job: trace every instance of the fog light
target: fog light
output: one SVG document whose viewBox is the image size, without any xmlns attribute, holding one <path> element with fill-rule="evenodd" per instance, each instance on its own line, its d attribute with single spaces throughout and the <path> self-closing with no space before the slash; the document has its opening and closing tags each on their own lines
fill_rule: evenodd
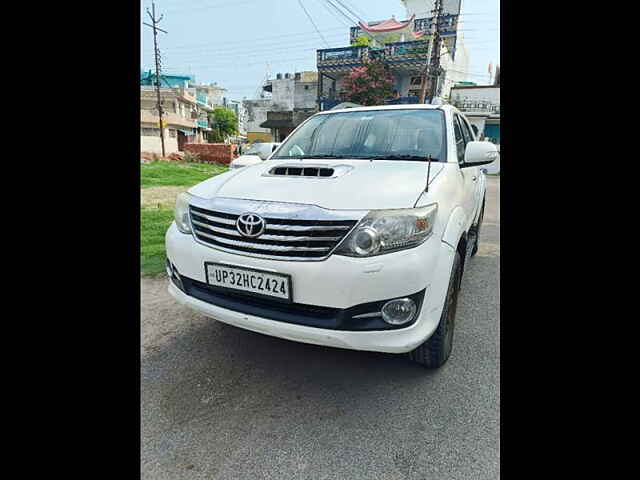
<svg viewBox="0 0 640 480">
<path fill-rule="evenodd" d="M 179 272 L 175 266 L 175 265 L 171 264 L 171 269 L 173 274 L 171 278 L 176 286 L 182 291 L 185 292 L 184 286 L 181 280 Z"/>
<path fill-rule="evenodd" d="M 393 325 L 401 325 L 411 321 L 415 316 L 417 309 L 415 302 L 409 298 L 403 298 L 401 299 L 391 300 L 384 305 L 381 311 L 383 320 L 387 323 Z"/>
<path fill-rule="evenodd" d="M 173 277 L 173 273 L 171 263 L 167 258 L 166 263 L 166 272 L 169 277 L 169 278 Z"/>
</svg>

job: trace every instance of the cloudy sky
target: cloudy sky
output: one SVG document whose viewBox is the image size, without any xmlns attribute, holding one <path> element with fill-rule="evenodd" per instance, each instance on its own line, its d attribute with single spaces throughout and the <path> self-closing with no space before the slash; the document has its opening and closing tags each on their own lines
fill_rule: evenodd
<svg viewBox="0 0 640 480">
<path fill-rule="evenodd" d="M 165 15 L 159 26 L 169 34 L 158 33 L 164 73 L 193 73 L 199 83 L 215 82 L 228 89 L 227 96 L 235 100 L 255 97 L 266 75 L 316 69 L 315 49 L 348 46 L 350 22 L 329 6 L 326 0 L 156 0 L 156 13 Z M 500 64 L 499 0 L 463 0 L 459 28 L 469 52 L 470 60 L 467 80 L 481 84 L 489 82 L 488 64 Z M 401 0 L 339 0 L 361 19 L 368 21 L 384 20 L 394 15 L 400 21 L 407 17 Z M 153 69 L 153 36 L 149 27 L 141 26 L 141 69 Z M 151 10 L 151 0 L 141 0 L 141 11 L 145 22 L 150 23 L 145 9 Z M 318 29 L 318 34 L 300 4 L 305 7 Z"/>
</svg>

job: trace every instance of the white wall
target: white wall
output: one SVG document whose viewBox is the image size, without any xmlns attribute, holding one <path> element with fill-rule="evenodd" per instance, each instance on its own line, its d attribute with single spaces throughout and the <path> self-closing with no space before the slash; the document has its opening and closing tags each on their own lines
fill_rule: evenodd
<svg viewBox="0 0 640 480">
<path fill-rule="evenodd" d="M 485 87 L 473 87 L 469 88 L 461 87 L 456 87 L 452 89 L 452 98 L 467 99 L 474 101 L 487 101 L 495 105 L 500 105 L 500 87 L 487 86 Z"/>
<path fill-rule="evenodd" d="M 272 90 L 272 96 L 273 106 L 272 110 L 279 111 L 290 111 L 294 109 L 295 80 L 292 75 L 292 78 L 286 79 L 284 78 L 271 80 Z"/>
<path fill-rule="evenodd" d="M 140 151 L 143 152 L 162 154 L 162 145 L 160 136 L 141 136 L 141 146 Z M 165 128 L 164 132 L 165 138 L 164 137 L 165 145 L 165 153 L 167 154 L 178 152 L 177 133 L 176 134 L 176 138 L 171 138 L 169 135 L 169 129 Z"/>
<path fill-rule="evenodd" d="M 245 124 L 246 132 L 257 132 L 270 133 L 270 128 L 261 128 L 259 125 L 267 120 L 267 111 L 272 110 L 272 104 L 271 100 L 246 100 L 242 102 L 246 110 L 246 119 Z"/>
</svg>

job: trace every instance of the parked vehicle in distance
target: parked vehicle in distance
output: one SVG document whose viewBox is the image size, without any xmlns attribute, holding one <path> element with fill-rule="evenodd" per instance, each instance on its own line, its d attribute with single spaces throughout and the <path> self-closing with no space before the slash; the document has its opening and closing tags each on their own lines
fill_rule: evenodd
<svg viewBox="0 0 640 480">
<path fill-rule="evenodd" d="M 281 143 L 265 142 L 260 142 L 258 143 L 254 143 L 248 150 L 248 151 L 232 161 L 229 166 L 230 169 L 236 169 L 260 163 L 268 158 L 276 149 Z"/>
<path fill-rule="evenodd" d="M 177 198 L 174 221 L 166 234 L 168 289 L 178 301 L 213 319 L 253 331 L 301 342 L 349 349 L 408 354 L 409 358 L 432 369 L 444 365 L 452 351 L 457 301 L 463 272 L 478 249 L 478 240 L 484 213 L 486 181 L 478 166 L 490 164 L 498 154 L 494 144 L 477 141 L 465 115 L 451 105 L 395 105 L 331 110 L 315 114 L 293 131 L 266 162 L 249 169 L 234 169 L 196 185 Z"/>
</svg>

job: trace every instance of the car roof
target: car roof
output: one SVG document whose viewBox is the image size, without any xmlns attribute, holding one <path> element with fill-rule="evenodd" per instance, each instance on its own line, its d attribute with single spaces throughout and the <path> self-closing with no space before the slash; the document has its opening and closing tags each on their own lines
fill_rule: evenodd
<svg viewBox="0 0 640 480">
<path fill-rule="evenodd" d="M 362 111 L 394 110 L 419 109 L 428 109 L 435 110 L 433 109 L 448 110 L 456 110 L 452 105 L 441 105 L 419 104 L 398 104 L 396 105 L 368 106 L 347 108 L 336 110 L 329 110 L 318 112 L 319 115 L 339 113 L 345 112 Z"/>
</svg>

